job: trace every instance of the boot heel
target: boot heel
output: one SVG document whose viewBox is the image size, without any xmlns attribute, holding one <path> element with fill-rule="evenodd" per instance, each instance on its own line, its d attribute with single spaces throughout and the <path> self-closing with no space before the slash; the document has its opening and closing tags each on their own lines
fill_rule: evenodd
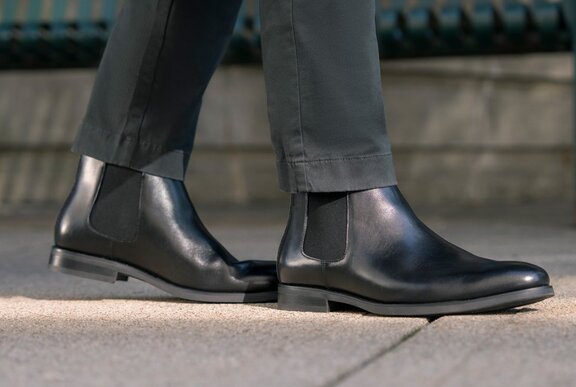
<svg viewBox="0 0 576 387">
<path fill-rule="evenodd" d="M 96 280 L 111 283 L 118 281 L 127 281 L 129 277 L 117 271 L 101 258 L 74 252 L 56 247 L 52 247 L 49 263 L 49 267 L 52 271 L 59 272 L 84 278 Z"/>
<path fill-rule="evenodd" d="M 330 303 L 324 294 L 315 289 L 313 289 L 283 285 L 279 285 L 278 290 L 278 309 L 292 311 L 321 312 L 330 312 Z"/>
</svg>

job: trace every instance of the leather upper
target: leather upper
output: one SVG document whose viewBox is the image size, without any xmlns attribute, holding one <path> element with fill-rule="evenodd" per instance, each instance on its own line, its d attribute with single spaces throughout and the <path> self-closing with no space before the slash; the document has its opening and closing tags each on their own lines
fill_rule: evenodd
<svg viewBox="0 0 576 387">
<path fill-rule="evenodd" d="M 127 198 L 127 200 L 140 200 L 136 238 L 131 241 L 117 241 L 101 234 L 90 224 L 90 216 L 106 164 L 90 157 L 82 156 L 76 182 L 58 218 L 55 229 L 55 245 L 61 248 L 103 257 L 132 265 L 174 284 L 199 290 L 222 292 L 251 292 L 272 291 L 276 289 L 275 263 L 263 261 L 238 261 L 211 235 L 202 223 L 191 202 L 182 181 L 142 173 L 140 198 Z M 121 209 L 109 208 L 111 217 Z"/>
<path fill-rule="evenodd" d="M 304 254 L 302 247 L 305 232 L 307 208 L 307 193 L 293 194 L 289 222 L 279 251 L 278 262 L 279 281 L 285 284 L 309 286 L 336 290 L 383 302 L 394 303 L 412 303 L 435 302 L 469 299 L 540 286 L 549 285 L 549 276 L 542 268 L 528 263 L 490 260 L 476 256 L 448 242 L 436 234 L 420 221 L 410 208 L 397 186 L 348 193 L 347 240 L 344 257 L 337 257 L 333 260 L 319 260 Z"/>
</svg>

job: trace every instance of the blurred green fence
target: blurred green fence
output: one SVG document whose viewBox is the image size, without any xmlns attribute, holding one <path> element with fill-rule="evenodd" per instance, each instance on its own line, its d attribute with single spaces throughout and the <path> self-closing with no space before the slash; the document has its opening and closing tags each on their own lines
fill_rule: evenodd
<svg viewBox="0 0 576 387">
<path fill-rule="evenodd" d="M 459 55 L 481 55 L 515 53 L 569 51 L 571 46 L 571 36 L 569 32 L 568 11 L 571 0 L 560 1 L 548 0 L 385 0 L 379 3 L 377 14 L 377 22 L 382 58 L 402 58 Z M 0 0 L 0 69 L 19 68 L 89 67 L 97 65 L 122 0 Z M 230 63 L 244 63 L 257 62 L 261 59 L 259 21 L 257 0 L 246 0 L 241 10 L 229 48 L 224 61 Z"/>
</svg>

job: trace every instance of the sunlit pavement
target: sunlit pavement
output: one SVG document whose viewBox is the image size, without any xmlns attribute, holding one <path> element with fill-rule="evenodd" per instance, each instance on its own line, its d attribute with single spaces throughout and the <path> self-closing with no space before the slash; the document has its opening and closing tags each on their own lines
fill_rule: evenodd
<svg viewBox="0 0 576 387">
<path fill-rule="evenodd" d="M 373 316 L 357 310 L 348 310 L 326 314 L 286 312 L 277 310 L 274 304 L 244 305 L 217 305 L 183 302 L 136 280 L 111 285 L 50 272 L 46 268 L 51 239 L 51 217 L 9 216 L 0 219 L 0 386 L 60 385 L 65 386 L 157 386 L 161 385 L 262 386 L 576 386 L 576 231 L 569 206 L 555 204 L 550 206 L 533 206 L 420 211 L 432 227 L 448 239 L 478 254 L 505 260 L 520 259 L 544 266 L 551 273 L 557 297 L 537 304 L 500 313 L 471 316 L 449 316 L 430 321 L 419 318 L 392 318 Z M 267 207 L 255 209 L 199 209 L 210 229 L 234 253 L 241 258 L 274 259 L 287 210 Z"/>
</svg>

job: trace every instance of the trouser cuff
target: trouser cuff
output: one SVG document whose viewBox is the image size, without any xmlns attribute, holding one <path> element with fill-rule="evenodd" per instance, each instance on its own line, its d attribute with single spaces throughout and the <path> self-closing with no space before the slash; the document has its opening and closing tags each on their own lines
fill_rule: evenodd
<svg viewBox="0 0 576 387">
<path fill-rule="evenodd" d="M 280 189 L 287 192 L 338 192 L 363 190 L 394 185 L 397 184 L 392 154 L 352 157 L 337 159 L 298 162 L 278 161 L 277 166 Z"/>
<path fill-rule="evenodd" d="M 140 142 L 135 138 L 126 136 L 119 132 L 117 133 L 90 126 L 81 128 L 72 146 L 73 152 L 88 156 L 107 163 L 120 166 L 163 177 L 180 180 L 184 179 L 188 162 L 190 155 L 180 150 L 167 150 L 155 144 Z"/>
</svg>

